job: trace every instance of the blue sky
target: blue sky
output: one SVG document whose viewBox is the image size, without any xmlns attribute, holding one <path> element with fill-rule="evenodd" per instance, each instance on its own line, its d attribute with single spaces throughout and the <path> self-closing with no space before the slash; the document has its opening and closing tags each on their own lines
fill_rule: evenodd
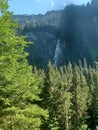
<svg viewBox="0 0 98 130">
<path fill-rule="evenodd" d="M 10 6 L 9 10 L 13 12 L 15 13 L 13 14 L 44 14 L 48 11 L 53 10 L 58 10 L 63 8 L 67 5 L 71 3 L 78 4 L 85 4 L 91 0 L 10 0 L 9 4 Z"/>
</svg>

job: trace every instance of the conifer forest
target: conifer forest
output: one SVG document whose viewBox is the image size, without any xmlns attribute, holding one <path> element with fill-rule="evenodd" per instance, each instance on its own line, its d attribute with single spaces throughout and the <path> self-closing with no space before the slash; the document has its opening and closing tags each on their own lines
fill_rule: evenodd
<svg viewBox="0 0 98 130">
<path fill-rule="evenodd" d="M 58 48 L 56 49 L 54 58 L 55 64 L 50 59 L 45 67 L 38 67 L 35 65 L 30 64 L 30 58 L 27 49 L 32 43 L 27 39 L 26 35 L 22 35 L 19 31 L 20 30 L 24 31 L 25 27 L 21 29 L 18 24 L 17 20 L 13 19 L 13 14 L 9 10 L 8 0 L 0 0 L 0 130 L 98 130 L 98 64 L 97 60 L 91 61 L 87 59 L 81 52 L 85 46 L 80 45 L 78 54 L 77 44 L 75 45 L 76 51 L 73 51 L 72 55 L 68 51 L 69 46 L 67 46 L 67 50 L 66 52 L 67 58 L 66 62 L 62 65 L 56 65 L 57 61 L 56 62 Z M 69 38 L 69 34 L 71 30 L 70 27 L 66 26 L 69 32 L 65 34 L 61 34 L 66 41 L 71 43 L 70 38 L 73 38 L 73 33 Z M 95 40 L 97 45 L 98 35 Z M 59 44 L 60 40 L 58 40 L 58 47 L 60 46 Z M 75 58 L 79 56 L 80 53 L 81 57 L 79 58 Z M 34 29 L 36 30 L 38 27 L 37 25 Z M 67 35 L 67 41 L 65 36 L 63 35 Z M 60 58 L 62 59 L 63 52 Z M 67 53 L 69 53 L 69 60 Z M 57 36 L 58 38 L 59 32 Z"/>
</svg>

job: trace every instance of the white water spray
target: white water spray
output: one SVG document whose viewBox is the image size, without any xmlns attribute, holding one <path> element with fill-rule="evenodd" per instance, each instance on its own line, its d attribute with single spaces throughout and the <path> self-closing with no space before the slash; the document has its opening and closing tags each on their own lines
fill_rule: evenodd
<svg viewBox="0 0 98 130">
<path fill-rule="evenodd" d="M 58 61 L 59 56 L 61 52 L 60 43 L 60 39 L 58 39 L 57 42 L 55 51 L 54 60 L 53 66 L 56 66 Z"/>
</svg>

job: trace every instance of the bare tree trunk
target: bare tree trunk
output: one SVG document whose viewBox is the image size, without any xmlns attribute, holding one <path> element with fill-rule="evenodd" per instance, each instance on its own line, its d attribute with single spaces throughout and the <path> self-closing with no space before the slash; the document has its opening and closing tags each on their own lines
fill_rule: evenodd
<svg viewBox="0 0 98 130">
<path fill-rule="evenodd" d="M 68 115 L 67 106 L 65 104 L 66 108 L 66 111 L 65 109 L 66 113 L 66 117 L 65 126 L 65 130 L 68 130 Z"/>
</svg>

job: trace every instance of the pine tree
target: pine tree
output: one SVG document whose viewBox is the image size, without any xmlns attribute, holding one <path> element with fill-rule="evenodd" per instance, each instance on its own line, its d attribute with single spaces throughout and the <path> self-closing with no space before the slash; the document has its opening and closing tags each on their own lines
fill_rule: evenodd
<svg viewBox="0 0 98 130">
<path fill-rule="evenodd" d="M 98 65 L 96 64 L 95 72 L 94 75 L 94 79 L 95 87 L 93 93 L 92 106 L 92 115 L 93 125 L 92 129 L 96 130 L 98 126 Z"/>
<path fill-rule="evenodd" d="M 71 109 L 70 111 L 71 103 L 71 93 L 69 92 L 70 88 L 70 80 L 71 79 L 67 78 L 66 72 L 67 73 L 66 67 L 63 67 L 59 69 L 56 67 L 52 67 L 51 63 L 49 61 L 48 67 L 48 71 L 47 71 L 45 80 L 45 84 L 44 84 L 47 91 L 45 91 L 45 94 L 49 95 L 47 97 L 45 96 L 44 100 L 45 100 L 47 104 L 46 106 L 49 111 L 49 117 L 48 128 L 46 129 L 56 130 L 60 129 L 62 130 L 66 129 L 68 130 L 70 127 Z"/>
<path fill-rule="evenodd" d="M 73 80 L 73 85 L 71 89 L 71 91 L 73 95 L 72 104 L 73 102 L 73 115 L 72 117 L 73 129 L 79 130 L 79 128 L 83 127 L 81 126 L 85 124 L 86 112 L 88 108 L 88 101 L 89 95 L 87 83 L 85 77 L 81 71 L 79 71 L 79 67 L 75 65 L 74 69 L 73 70 L 73 77 L 72 82 Z"/>
<path fill-rule="evenodd" d="M 0 14 L 1 12 L 0 21 L 0 128 L 3 130 L 12 130 L 19 129 L 19 130 L 23 129 L 23 130 L 27 129 L 32 130 L 36 130 L 40 129 L 40 126 L 42 122 L 41 120 L 41 116 L 43 117 L 47 117 L 47 112 L 38 106 L 36 102 L 41 100 L 40 99 L 38 95 L 39 95 L 41 91 L 37 86 L 35 77 L 32 74 L 32 67 L 29 66 L 27 60 L 26 61 L 27 54 L 28 53 L 24 52 L 24 47 L 29 43 L 25 42 L 24 37 L 22 37 L 16 36 L 16 30 L 17 24 L 12 19 L 12 15 L 8 10 L 8 1 L 6 0 L 1 0 L 0 3 Z"/>
<path fill-rule="evenodd" d="M 65 66 L 60 68 L 59 73 L 60 77 L 58 81 L 58 83 L 60 87 L 58 89 L 58 96 L 59 94 L 58 101 L 58 112 L 57 112 L 59 116 L 58 115 L 59 119 L 58 117 L 60 128 L 62 130 L 69 130 L 71 127 L 70 118 L 71 120 L 71 111 L 72 113 L 71 109 L 72 103 L 71 104 L 72 95 L 70 91 L 70 88 L 72 84 L 71 79 L 71 72 L 72 68 L 71 67 L 71 63 L 68 67 L 68 68 Z"/>
</svg>

